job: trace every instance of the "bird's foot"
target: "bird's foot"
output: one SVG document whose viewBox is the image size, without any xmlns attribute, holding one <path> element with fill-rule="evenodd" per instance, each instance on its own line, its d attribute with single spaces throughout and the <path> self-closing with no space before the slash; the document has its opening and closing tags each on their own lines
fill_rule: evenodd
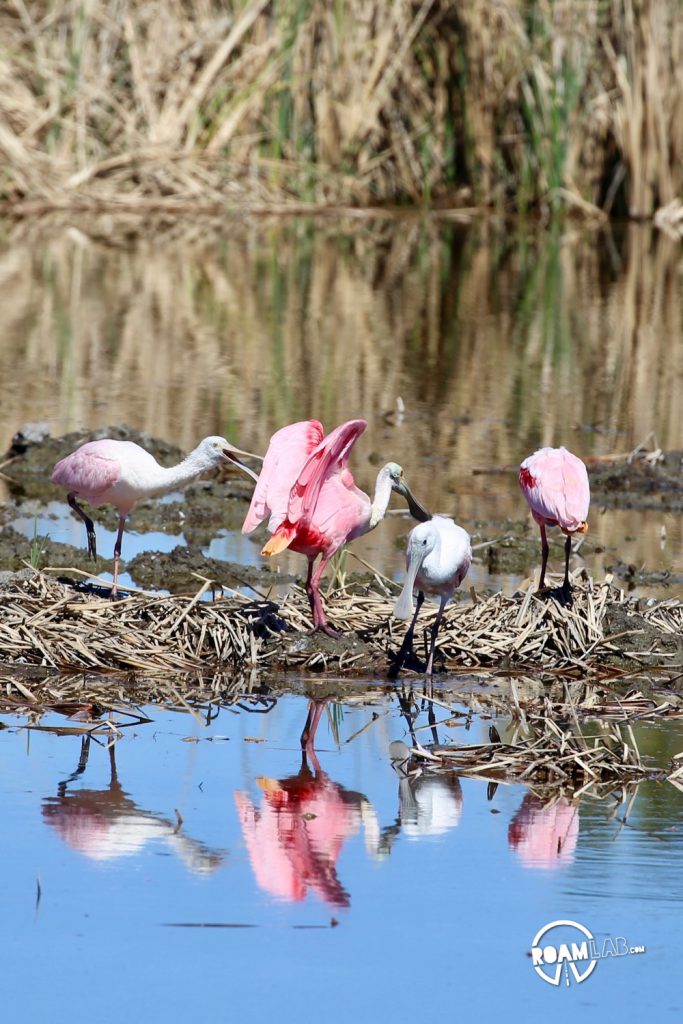
<svg viewBox="0 0 683 1024">
<path fill-rule="evenodd" d="M 313 632 L 320 632 L 332 638 L 340 638 L 342 634 L 331 626 L 326 620 L 325 622 L 319 622 L 314 624 Z"/>
<path fill-rule="evenodd" d="M 390 657 L 390 663 L 388 673 L 388 679 L 396 679 L 400 672 L 404 668 L 419 674 L 424 674 L 427 666 L 426 662 L 419 659 L 413 650 L 404 652 L 400 651 Z"/>
<path fill-rule="evenodd" d="M 535 596 L 545 599 L 551 598 L 557 601 L 558 604 L 565 607 L 571 607 L 573 603 L 572 590 L 570 584 L 564 584 L 559 587 L 544 586 L 535 592 Z"/>
</svg>

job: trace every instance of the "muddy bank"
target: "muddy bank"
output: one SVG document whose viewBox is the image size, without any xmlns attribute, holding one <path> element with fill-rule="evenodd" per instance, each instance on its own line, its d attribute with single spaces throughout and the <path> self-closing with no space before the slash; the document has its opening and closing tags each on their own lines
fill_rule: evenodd
<svg viewBox="0 0 683 1024">
<path fill-rule="evenodd" d="M 292 579 L 271 573 L 269 564 L 261 570 L 204 558 L 201 552 L 222 532 L 239 531 L 253 490 L 253 482 L 233 466 L 228 466 L 188 486 L 181 494 L 137 503 L 129 520 L 129 529 L 134 533 L 163 532 L 188 546 L 169 555 L 147 550 L 126 562 L 126 543 L 124 538 L 122 566 L 139 587 L 180 593 L 196 586 L 193 573 L 212 577 L 220 586 L 235 587 L 242 581 L 267 591 L 273 583 Z M 29 424 L 17 432 L 5 457 L 4 471 L 12 501 L 0 508 L 0 569 L 18 569 L 27 561 L 36 566 L 71 566 L 94 574 L 112 571 L 113 541 L 98 538 L 98 561 L 95 566 L 86 556 L 84 528 L 83 547 L 55 543 L 50 537 L 26 538 L 8 528 L 14 518 L 33 519 L 75 515 L 68 510 L 63 489 L 51 484 L 50 477 L 55 462 L 88 438 L 109 436 L 142 444 L 164 465 L 175 464 L 184 455 L 176 446 L 125 426 L 111 426 L 95 432 L 76 431 L 57 439 L 50 436 L 44 424 Z M 593 514 L 606 507 L 649 508 L 683 512 L 683 452 L 641 453 L 631 459 L 589 463 Z M 520 519 L 481 520 L 468 524 L 475 549 L 475 562 L 485 567 L 490 577 L 517 577 L 522 579 L 536 571 L 541 557 L 538 533 L 520 501 Z M 636 587 L 682 587 L 683 575 L 664 571 L 650 572 L 647 566 L 627 564 L 610 550 L 611 558 L 602 562 L 632 590 Z M 88 509 L 96 523 L 114 532 L 118 521 L 114 508 Z M 564 540 L 558 531 L 550 530 L 550 566 L 562 565 Z M 592 557 L 605 551 L 588 532 L 580 541 L 580 556 L 590 564 Z M 493 579 L 492 586 L 479 587 L 484 596 L 495 592 L 501 585 Z M 404 534 L 395 539 L 396 550 L 405 548 Z"/>
<path fill-rule="evenodd" d="M 179 547 L 168 553 L 149 551 L 136 556 L 126 563 L 126 570 L 137 584 L 147 590 L 166 590 L 172 593 L 186 593 L 198 587 L 198 575 L 210 578 L 217 588 L 236 589 L 247 585 L 265 594 L 274 586 L 293 583 L 296 577 L 278 571 L 269 564 L 259 567 L 204 557 L 199 550 L 188 547 Z"/>
<path fill-rule="evenodd" d="M 609 462 L 588 461 L 588 469 L 591 492 L 591 503 L 609 508 L 638 509 L 657 509 L 674 512 L 683 512 L 683 451 L 676 450 L 671 452 L 651 453 L 641 452 L 632 458 Z"/>
</svg>

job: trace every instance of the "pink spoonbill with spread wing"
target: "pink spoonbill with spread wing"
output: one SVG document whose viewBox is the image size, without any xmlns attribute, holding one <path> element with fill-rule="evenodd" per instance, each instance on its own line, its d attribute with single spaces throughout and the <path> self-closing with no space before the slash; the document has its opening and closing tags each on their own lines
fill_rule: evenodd
<svg viewBox="0 0 683 1024">
<path fill-rule="evenodd" d="M 387 463 L 378 473 L 373 500 L 357 487 L 348 466 L 349 453 L 367 425 L 366 421 L 358 419 L 344 423 L 325 436 L 322 425 L 314 420 L 298 422 L 280 429 L 271 438 L 242 532 L 249 533 L 268 517 L 271 537 L 261 552 L 268 557 L 289 548 L 307 556 L 309 562 L 306 586 L 312 612 L 314 628 L 333 636 L 338 635 L 328 622 L 319 591 L 320 580 L 327 564 L 334 554 L 349 541 L 374 529 L 384 517 L 393 490 L 405 497 L 413 516 L 423 521 L 430 515 L 416 500 L 406 484 L 401 467 L 393 462 Z M 314 571 L 314 563 L 318 555 L 323 556 Z"/>
<path fill-rule="evenodd" d="M 545 574 L 549 551 L 546 532 L 546 526 L 558 526 L 566 536 L 565 549 L 565 572 L 562 592 L 564 599 L 570 599 L 569 562 L 571 551 L 571 536 L 576 533 L 585 533 L 588 526 L 587 520 L 590 501 L 590 491 L 586 466 L 580 459 L 563 447 L 557 448 L 545 447 L 538 450 L 522 462 L 519 471 L 520 486 L 530 507 L 533 518 L 539 525 L 542 544 L 542 565 L 539 586 L 539 591 L 545 587 Z"/>
<path fill-rule="evenodd" d="M 432 628 L 430 651 L 426 671 L 427 678 L 431 676 L 437 635 L 446 604 L 465 577 L 470 567 L 472 555 L 469 534 L 448 517 L 436 515 L 431 519 L 416 526 L 409 534 L 406 557 L 407 574 L 403 590 L 394 607 L 394 617 L 408 620 L 412 616 L 412 621 L 398 657 L 394 674 L 398 671 L 412 645 L 415 624 L 426 593 L 439 596 L 440 606 Z M 417 586 L 418 592 L 417 602 L 413 615 L 413 591 Z"/>
<path fill-rule="evenodd" d="M 56 464 L 52 476 L 52 481 L 66 488 L 68 503 L 84 522 L 87 530 L 88 551 L 92 559 L 96 560 L 96 540 L 93 522 L 78 502 L 79 497 L 95 507 L 108 503 L 114 505 L 119 514 L 119 526 L 114 551 L 114 570 L 111 597 L 117 597 L 119 561 L 126 518 L 139 499 L 159 496 L 186 486 L 202 473 L 227 462 L 233 462 L 256 480 L 256 476 L 240 460 L 238 456 L 261 458 L 237 449 L 221 436 L 208 436 L 179 464 L 171 468 L 162 467 L 150 453 L 134 442 L 109 439 L 103 439 L 85 443 Z"/>
</svg>

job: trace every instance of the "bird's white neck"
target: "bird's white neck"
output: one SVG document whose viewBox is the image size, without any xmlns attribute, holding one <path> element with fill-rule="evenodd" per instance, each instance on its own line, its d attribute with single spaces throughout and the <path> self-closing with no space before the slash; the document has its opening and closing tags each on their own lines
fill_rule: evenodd
<svg viewBox="0 0 683 1024">
<path fill-rule="evenodd" d="M 383 468 L 379 473 L 377 477 L 374 496 L 372 501 L 371 512 L 368 530 L 374 529 L 385 517 L 390 500 L 392 490 L 391 479 Z"/>
<path fill-rule="evenodd" d="M 191 482 L 203 472 L 215 467 L 215 463 L 208 459 L 205 454 L 197 448 L 178 464 L 172 467 L 163 467 L 158 465 L 155 475 L 155 479 L 150 488 L 150 496 L 166 493 L 173 490 L 180 489 Z"/>
</svg>

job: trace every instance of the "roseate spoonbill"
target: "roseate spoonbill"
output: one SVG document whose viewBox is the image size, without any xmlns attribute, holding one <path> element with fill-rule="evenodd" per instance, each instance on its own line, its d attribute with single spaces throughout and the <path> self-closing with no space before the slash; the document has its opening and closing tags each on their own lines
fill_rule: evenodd
<svg viewBox="0 0 683 1024">
<path fill-rule="evenodd" d="M 303 901 L 309 891 L 328 904 L 341 909 L 350 905 L 350 896 L 343 886 L 337 872 L 337 864 L 344 842 L 364 825 L 366 842 L 373 851 L 379 832 L 374 808 L 362 793 L 348 790 L 331 779 L 320 767 L 315 750 L 315 734 L 325 702 L 310 702 L 307 720 L 301 738 L 302 759 L 298 773 L 282 779 L 258 777 L 257 782 L 263 794 L 258 807 L 245 792 L 236 791 L 234 795 L 245 843 L 256 881 L 260 888 L 283 901 Z"/>
<path fill-rule="evenodd" d="M 403 589 L 394 607 L 394 616 L 405 620 L 409 619 L 413 610 L 413 589 L 418 587 L 418 595 L 414 615 L 397 659 L 395 675 L 412 646 L 415 624 L 426 593 L 439 596 L 440 606 L 432 628 L 430 651 L 425 675 L 431 678 L 437 634 L 447 603 L 468 572 L 471 562 L 472 554 L 469 534 L 448 517 L 437 515 L 417 526 L 408 535 L 406 558 L 407 575 Z"/>
<path fill-rule="evenodd" d="M 566 600 L 570 599 L 571 591 L 569 580 L 569 560 L 571 552 L 571 536 L 575 533 L 584 533 L 588 528 L 587 520 L 590 498 L 590 492 L 586 466 L 579 458 L 563 447 L 557 448 L 543 447 L 520 463 L 519 482 L 532 514 L 540 529 L 542 545 L 542 566 L 538 590 L 543 590 L 545 586 L 545 573 L 549 551 L 545 526 L 558 526 L 566 536 L 565 549 L 565 573 L 562 592 Z"/>
<path fill-rule="evenodd" d="M 92 559 L 96 560 L 96 540 L 93 522 L 76 499 L 82 498 L 95 508 L 108 502 L 118 509 L 119 525 L 114 551 L 114 571 L 111 597 L 116 598 L 120 555 L 126 518 L 137 501 L 143 498 L 156 497 L 185 486 L 202 473 L 229 461 L 233 462 L 256 480 L 256 475 L 242 463 L 237 456 L 259 457 L 237 449 L 221 436 L 208 436 L 179 464 L 171 468 L 162 467 L 150 453 L 133 442 L 108 439 L 87 442 L 56 464 L 52 476 L 52 481 L 66 488 L 68 503 L 84 522 L 87 530 L 88 551 Z"/>
<path fill-rule="evenodd" d="M 325 436 L 322 425 L 314 420 L 300 422 L 284 427 L 272 436 L 242 530 L 246 535 L 269 516 L 268 526 L 272 536 L 262 550 L 262 555 L 271 556 L 288 548 L 306 555 L 309 561 L 306 588 L 312 611 L 314 628 L 333 636 L 339 635 L 328 623 L 319 590 L 320 579 L 330 558 L 349 541 L 374 529 L 384 517 L 393 491 L 405 496 L 412 515 L 421 520 L 429 519 L 429 513 L 417 502 L 404 479 L 401 467 L 391 461 L 378 472 L 373 500 L 357 487 L 346 463 L 353 446 L 367 425 L 366 420 L 358 419 L 344 423 Z M 323 556 L 314 572 L 313 566 L 318 554 Z"/>
</svg>

